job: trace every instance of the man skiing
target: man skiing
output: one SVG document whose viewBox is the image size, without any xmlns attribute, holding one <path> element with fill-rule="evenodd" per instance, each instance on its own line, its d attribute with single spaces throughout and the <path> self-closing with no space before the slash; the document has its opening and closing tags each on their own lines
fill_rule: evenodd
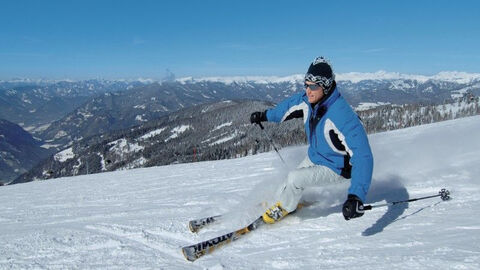
<svg viewBox="0 0 480 270">
<path fill-rule="evenodd" d="M 360 217 L 364 214 L 363 204 L 371 182 L 373 167 L 373 158 L 366 133 L 359 118 L 338 91 L 336 87 L 335 75 L 329 62 L 324 57 L 317 57 L 310 65 L 306 74 L 304 83 L 305 92 L 295 94 L 281 102 L 275 107 L 262 112 L 251 113 L 250 122 L 258 124 L 264 121 L 281 122 L 296 118 L 303 117 L 305 130 L 309 146 L 307 156 L 295 170 L 291 171 L 276 193 L 276 203 L 263 214 L 263 220 L 267 223 L 274 223 L 296 209 L 304 189 L 310 186 L 320 186 L 332 183 L 340 183 L 351 179 L 347 197 L 342 209 L 345 220 Z"/>
</svg>

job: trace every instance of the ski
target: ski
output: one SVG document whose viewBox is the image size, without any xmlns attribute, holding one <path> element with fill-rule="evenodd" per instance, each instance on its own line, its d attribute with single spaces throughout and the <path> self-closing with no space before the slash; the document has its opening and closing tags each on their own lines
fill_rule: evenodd
<svg viewBox="0 0 480 270">
<path fill-rule="evenodd" d="M 232 232 L 207 240 L 196 244 L 188 246 L 182 248 L 182 252 L 187 260 L 192 261 L 192 262 L 201 257 L 207 254 L 211 253 L 216 249 L 233 241 L 237 240 L 242 236 L 256 229 L 262 225 L 266 224 L 261 216 L 248 225 L 242 228 Z M 193 220 L 189 222 L 189 227 L 192 232 L 197 232 L 202 228 L 219 220 L 223 215 L 219 215 L 215 216 L 209 217 Z M 292 214 L 298 210 L 304 207 L 309 206 L 314 204 L 316 202 L 303 202 L 298 204 L 297 209 L 289 214 Z"/>
<path fill-rule="evenodd" d="M 217 222 L 220 221 L 223 216 L 224 215 L 215 215 L 217 216 L 213 216 L 195 219 L 189 221 L 188 226 L 191 232 L 196 233 L 203 228 L 207 226 Z M 298 204 L 297 209 L 301 209 L 303 207 L 312 206 L 315 202 L 302 202 Z"/>
<path fill-rule="evenodd" d="M 192 262 L 201 257 L 214 251 L 224 245 L 237 240 L 246 234 L 256 229 L 262 225 L 266 224 L 261 216 L 245 227 L 237 230 L 193 245 L 187 246 L 182 248 L 182 252 L 187 260 Z M 450 193 L 447 189 L 442 189 L 438 194 L 424 197 L 388 203 L 380 205 L 365 205 L 365 210 L 370 210 L 373 208 L 393 205 L 401 203 L 406 203 L 430 198 L 439 197 L 444 201 L 451 200 Z M 215 216 L 197 219 L 189 222 L 189 227 L 192 232 L 196 232 L 203 227 L 219 220 L 221 216 L 222 215 Z M 295 211 L 289 214 L 291 214 L 302 208 L 302 207 L 309 206 L 316 202 L 311 202 L 309 203 L 300 203 Z"/>
<path fill-rule="evenodd" d="M 192 262 L 201 257 L 207 254 L 211 253 L 216 249 L 233 241 L 237 240 L 244 235 L 256 229 L 261 225 L 265 224 L 261 216 L 248 225 L 240 229 L 205 241 L 193 245 L 187 246 L 182 248 L 182 252 L 187 260 Z"/>
<path fill-rule="evenodd" d="M 215 215 L 217 216 L 213 216 L 202 218 L 197 219 L 189 221 L 189 223 L 188 225 L 191 232 L 195 233 L 197 232 L 204 227 L 208 225 L 218 221 L 222 216 L 223 215 Z"/>
</svg>

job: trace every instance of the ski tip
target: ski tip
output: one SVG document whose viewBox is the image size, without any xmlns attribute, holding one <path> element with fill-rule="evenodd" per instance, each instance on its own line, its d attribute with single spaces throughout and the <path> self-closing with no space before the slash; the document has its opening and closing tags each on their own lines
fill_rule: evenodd
<svg viewBox="0 0 480 270">
<path fill-rule="evenodd" d="M 182 254 L 184 255 L 185 259 L 191 262 L 195 261 L 196 259 L 195 257 L 189 256 L 188 247 L 183 247 L 182 250 Z"/>
<path fill-rule="evenodd" d="M 197 227 L 196 229 L 193 225 L 193 223 L 191 220 L 188 224 L 189 230 L 193 233 L 194 233 L 198 232 Z"/>
</svg>

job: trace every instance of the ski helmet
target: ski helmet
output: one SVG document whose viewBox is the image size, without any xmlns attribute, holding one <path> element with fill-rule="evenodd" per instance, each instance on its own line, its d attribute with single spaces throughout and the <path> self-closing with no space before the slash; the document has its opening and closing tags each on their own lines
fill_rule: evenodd
<svg viewBox="0 0 480 270">
<path fill-rule="evenodd" d="M 312 82 L 319 85 L 323 87 L 325 96 L 334 88 L 335 84 L 335 75 L 331 66 L 331 65 L 327 59 L 321 56 L 316 58 L 310 65 L 306 74 L 305 75 L 305 81 Z"/>
</svg>

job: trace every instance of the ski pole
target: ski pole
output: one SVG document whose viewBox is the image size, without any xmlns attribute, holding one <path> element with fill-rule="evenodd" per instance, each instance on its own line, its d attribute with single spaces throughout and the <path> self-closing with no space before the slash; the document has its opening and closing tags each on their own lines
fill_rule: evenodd
<svg viewBox="0 0 480 270">
<path fill-rule="evenodd" d="M 364 210 L 370 210 L 374 208 L 382 207 L 387 206 L 392 206 L 398 204 L 411 202 L 421 200 L 437 197 L 439 197 L 444 201 L 450 200 L 451 199 L 450 194 L 450 192 L 444 188 L 439 191 L 438 194 L 424 197 L 417 198 L 406 200 L 392 202 L 384 204 L 372 205 L 366 205 L 364 206 Z"/>
<path fill-rule="evenodd" d="M 259 122 L 258 124 L 262 130 L 264 134 L 269 141 L 270 143 L 273 147 L 276 152 L 281 160 L 284 164 L 284 165 L 288 167 L 286 163 L 279 152 L 273 141 L 270 137 L 266 132 L 262 124 Z"/>
</svg>

